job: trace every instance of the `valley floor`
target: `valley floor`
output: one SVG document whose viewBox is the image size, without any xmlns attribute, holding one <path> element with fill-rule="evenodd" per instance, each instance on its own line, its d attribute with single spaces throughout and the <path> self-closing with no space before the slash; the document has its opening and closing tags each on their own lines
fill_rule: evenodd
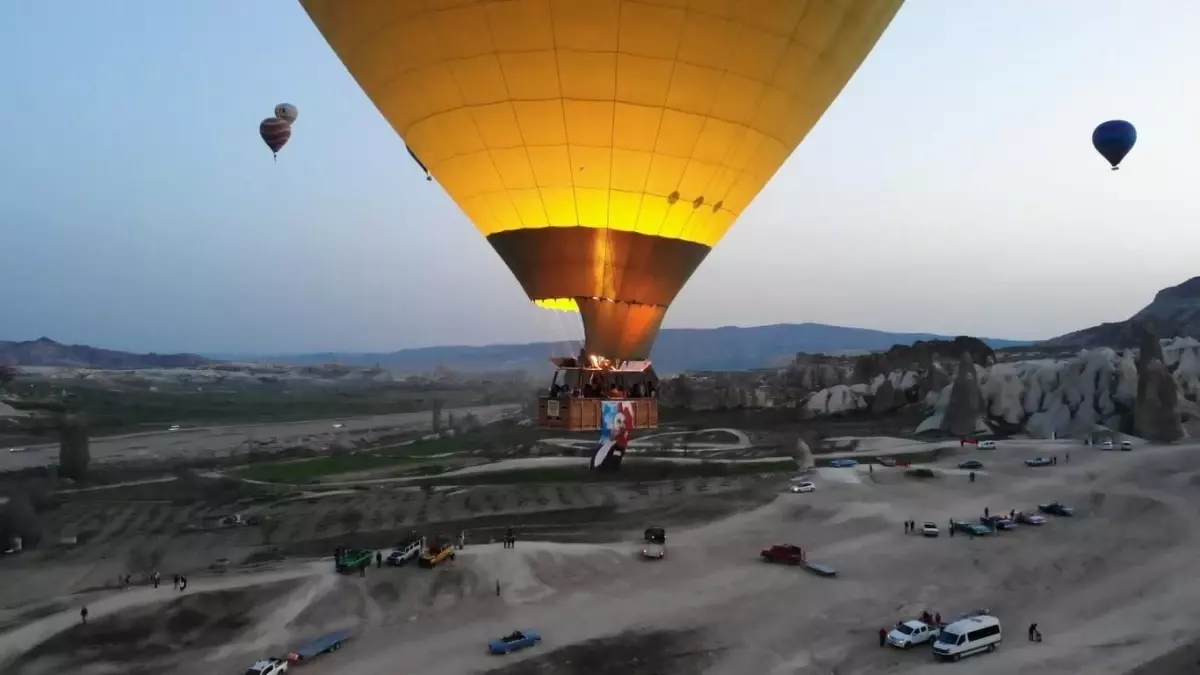
<svg viewBox="0 0 1200 675">
<path fill-rule="evenodd" d="M 997 651 L 961 661 L 954 672 L 1005 675 L 1014 673 L 1111 675 L 1192 673 L 1200 615 L 1200 578 L 1193 573 L 1200 548 L 1195 515 L 1200 506 L 1200 444 L 1138 447 L 1134 452 L 1108 452 L 1069 443 L 1003 442 L 997 451 L 970 453 L 985 464 L 974 483 L 954 469 L 933 479 L 913 480 L 900 469 L 816 470 L 816 493 L 779 495 L 767 504 L 695 526 L 669 529 L 665 560 L 640 560 L 640 528 L 659 516 L 669 523 L 678 500 L 644 512 L 645 523 L 625 522 L 617 540 L 583 543 L 520 540 L 513 550 L 494 544 L 470 544 L 454 561 L 436 569 L 370 569 L 364 577 L 335 575 L 328 560 L 278 563 L 266 571 L 197 577 L 182 594 L 165 587 L 78 593 L 24 608 L 12 607 L 7 583 L 0 593 L 0 668 L 13 675 L 179 673 L 183 675 L 237 672 L 262 655 L 279 652 L 323 631 L 349 626 L 358 632 L 355 641 L 303 668 L 313 675 L 382 675 L 386 673 L 600 674 L 705 673 L 736 675 L 924 673 L 932 666 L 928 647 L 905 652 L 877 646 L 877 630 L 929 610 L 948 617 L 986 606 L 1003 621 L 1006 639 Z M 947 536 L 946 523 L 1058 500 L 1076 507 L 1077 516 L 984 537 Z M 811 559 L 837 567 L 834 580 L 758 561 L 759 548 L 784 541 L 803 546 Z M 486 654 L 486 641 L 517 629 L 535 629 L 545 637 L 542 645 L 502 658 Z M 937 539 L 904 534 L 903 522 L 937 521 L 943 531 Z M 1060 457 L 1057 466 L 1030 469 L 1022 461 L 1043 453 Z M 1030 623 L 1038 623 L 1046 640 L 1031 644 L 1024 635 Z M 83 602 L 92 610 L 88 626 L 76 625 Z M 962 456 L 941 462 L 950 470 Z"/>
</svg>

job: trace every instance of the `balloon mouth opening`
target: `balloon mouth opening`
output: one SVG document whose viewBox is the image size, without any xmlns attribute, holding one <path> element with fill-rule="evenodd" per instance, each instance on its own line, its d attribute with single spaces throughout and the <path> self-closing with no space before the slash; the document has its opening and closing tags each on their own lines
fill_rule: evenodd
<svg viewBox="0 0 1200 675">
<path fill-rule="evenodd" d="M 534 304 L 540 308 L 563 312 L 580 313 L 578 299 L 600 302 L 617 303 L 630 305 L 655 306 L 662 306 L 651 303 L 643 303 L 635 301 L 618 300 L 604 297 L 588 297 L 576 298 L 573 297 L 569 298 L 541 298 L 533 300 Z"/>
</svg>

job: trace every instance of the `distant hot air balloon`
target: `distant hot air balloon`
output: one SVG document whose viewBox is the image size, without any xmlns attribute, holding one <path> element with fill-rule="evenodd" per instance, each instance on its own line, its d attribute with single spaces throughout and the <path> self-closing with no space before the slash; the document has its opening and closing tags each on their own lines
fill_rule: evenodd
<svg viewBox="0 0 1200 675">
<path fill-rule="evenodd" d="M 1129 122 L 1122 120 L 1112 120 L 1100 124 L 1093 132 L 1092 139 L 1095 149 L 1110 163 L 1113 171 L 1118 170 L 1119 165 L 1136 143 L 1137 135 L 1135 127 Z"/>
<path fill-rule="evenodd" d="M 468 0 L 456 2 L 299 0 L 335 53 L 414 154 L 484 234 L 534 303 L 582 313 L 587 354 L 620 361 L 647 357 L 667 309 L 690 276 L 819 119 L 859 67 L 904 1 L 778 0 L 771 2 L 652 2 L 629 0 Z"/>
<path fill-rule="evenodd" d="M 295 122 L 298 116 L 298 109 L 294 105 L 287 103 L 281 103 L 274 107 L 274 116 L 291 124 Z"/>
<path fill-rule="evenodd" d="M 260 135 L 265 143 L 272 151 L 274 157 L 284 147 L 290 138 L 291 134 L 291 125 L 285 120 L 275 117 L 270 117 L 263 120 L 260 124 Z"/>
</svg>

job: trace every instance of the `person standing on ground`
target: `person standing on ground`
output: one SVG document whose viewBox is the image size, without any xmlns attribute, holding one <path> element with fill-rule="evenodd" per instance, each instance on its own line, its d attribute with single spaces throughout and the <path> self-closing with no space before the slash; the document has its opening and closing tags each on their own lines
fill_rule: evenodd
<svg viewBox="0 0 1200 675">
<path fill-rule="evenodd" d="M 500 595 L 500 582 L 498 578 L 496 581 L 496 594 L 498 598 Z"/>
<path fill-rule="evenodd" d="M 1065 463 L 1069 463 L 1070 459 L 1070 453 L 1068 452 L 1066 453 L 1065 454 Z"/>
<path fill-rule="evenodd" d="M 887 634 L 887 630 L 881 627 L 878 632 L 879 644 L 880 647 L 884 647 L 886 644 Z"/>
<path fill-rule="evenodd" d="M 382 552 L 377 551 L 375 556 L 377 569 L 381 568 L 382 564 Z"/>
<path fill-rule="evenodd" d="M 160 581 L 160 577 L 158 571 L 154 570 L 151 575 L 151 581 L 155 589 L 159 588 Z"/>
<path fill-rule="evenodd" d="M 370 562 L 358 565 L 359 576 L 365 578 L 365 571 Z"/>
<path fill-rule="evenodd" d="M 936 612 L 934 618 L 935 624 L 935 627 L 939 627 L 941 625 L 942 621 L 941 617 L 940 612 Z"/>
<path fill-rule="evenodd" d="M 1031 623 L 1028 629 L 1028 637 L 1029 641 L 1034 641 L 1034 637 L 1037 632 L 1037 628 L 1038 624 L 1036 623 Z"/>
<path fill-rule="evenodd" d="M 86 625 L 88 616 L 88 610 L 86 606 L 85 606 L 80 609 L 81 623 L 82 625 Z"/>
<path fill-rule="evenodd" d="M 985 518 L 991 517 L 990 516 L 990 512 L 989 508 L 985 506 L 984 514 Z"/>
<path fill-rule="evenodd" d="M 180 592 L 186 591 L 187 584 L 187 580 L 185 576 L 180 575 L 180 579 L 179 588 Z"/>
</svg>

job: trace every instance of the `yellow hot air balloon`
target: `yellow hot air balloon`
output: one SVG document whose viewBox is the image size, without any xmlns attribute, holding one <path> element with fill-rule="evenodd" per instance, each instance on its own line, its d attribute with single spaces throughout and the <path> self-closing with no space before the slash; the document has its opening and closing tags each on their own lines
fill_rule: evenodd
<svg viewBox="0 0 1200 675">
<path fill-rule="evenodd" d="M 414 153 L 487 238 L 529 295 L 539 305 L 582 312 L 587 353 L 618 360 L 646 358 L 668 307 L 699 264 L 807 134 L 861 64 L 904 0 L 299 0 L 353 77 Z"/>
</svg>

